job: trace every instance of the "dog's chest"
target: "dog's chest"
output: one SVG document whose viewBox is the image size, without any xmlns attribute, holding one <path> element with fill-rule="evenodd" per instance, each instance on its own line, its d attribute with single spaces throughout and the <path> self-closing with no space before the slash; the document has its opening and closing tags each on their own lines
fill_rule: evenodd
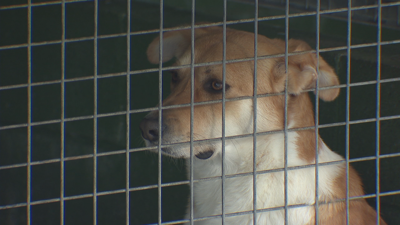
<svg viewBox="0 0 400 225">
<path fill-rule="evenodd" d="M 222 174 L 220 161 L 216 160 L 215 162 L 205 161 L 201 161 L 194 166 L 194 179 L 197 180 L 194 185 L 193 190 L 195 200 L 194 204 L 195 218 L 221 215 L 223 210 L 226 217 L 226 222 L 233 225 L 240 224 L 253 224 L 253 209 L 255 204 L 257 211 L 257 224 L 285 224 L 285 215 L 284 211 L 285 201 L 285 195 L 287 198 L 286 205 L 297 205 L 302 207 L 289 207 L 288 212 L 288 224 L 294 225 L 299 224 L 307 224 L 314 219 L 314 210 L 316 181 L 315 176 L 316 172 L 313 166 L 288 170 L 285 182 L 285 172 L 281 170 L 268 171 L 265 169 L 258 169 L 262 172 L 256 176 L 256 187 L 254 187 L 254 178 L 248 166 L 242 167 L 237 164 L 229 165 L 235 161 L 229 160 L 226 161 L 225 178 L 222 178 Z M 318 167 L 319 180 L 318 178 L 319 197 L 328 196 L 332 193 L 333 189 L 332 181 L 337 177 L 338 173 L 343 166 L 339 164 Z M 319 156 L 319 162 L 324 162 L 340 160 L 343 159 L 331 151 L 323 144 Z M 221 219 L 215 219 L 201 222 L 196 224 L 221 224 Z M 289 159 L 290 166 L 300 166 L 300 160 Z M 285 193 L 286 188 L 287 195 Z"/>
<path fill-rule="evenodd" d="M 285 204 L 284 172 L 275 172 L 256 175 L 256 188 L 253 187 L 253 175 L 231 177 L 227 174 L 223 183 L 222 178 L 216 178 L 209 180 L 201 180 L 195 183 L 193 190 L 195 201 L 194 209 L 196 218 L 217 215 L 221 215 L 223 210 L 227 224 L 252 224 L 253 218 L 252 212 L 254 207 L 254 199 L 256 200 L 257 216 L 257 224 L 284 224 L 285 220 L 284 210 L 282 208 Z M 308 205 L 314 203 L 315 195 L 315 183 L 311 182 L 308 185 L 307 181 L 313 180 L 312 175 L 307 169 L 302 171 L 290 172 L 288 174 L 289 181 L 288 186 L 288 204 L 301 204 Z M 311 207 L 302 207 L 289 210 L 289 224 L 305 224 L 312 219 L 313 212 Z M 196 223 L 197 224 L 222 224 L 221 219 L 214 219 Z M 238 215 L 245 211 L 245 215 Z M 204 171 L 199 174 L 204 176 Z M 195 172 L 195 179 L 199 179 L 198 178 Z M 290 185 L 296 183 L 298 185 Z"/>
</svg>

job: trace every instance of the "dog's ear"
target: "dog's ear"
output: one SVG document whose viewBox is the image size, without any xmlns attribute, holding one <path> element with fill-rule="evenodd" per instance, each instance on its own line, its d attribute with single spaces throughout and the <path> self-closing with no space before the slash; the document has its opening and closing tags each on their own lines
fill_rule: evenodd
<svg viewBox="0 0 400 225">
<path fill-rule="evenodd" d="M 288 90 L 290 94 L 298 95 L 303 90 L 317 87 L 316 86 L 316 81 L 319 81 L 319 87 L 326 87 L 339 85 L 339 81 L 337 76 L 332 67 L 321 57 L 317 60 L 317 57 L 315 53 L 305 53 L 303 54 L 293 55 L 288 57 Z M 288 45 L 288 50 L 290 53 L 307 51 L 312 50 L 310 46 L 303 41 L 290 39 Z M 338 96 L 340 88 L 331 88 L 329 89 L 319 90 L 319 97 L 325 101 L 332 101 Z M 277 63 L 275 73 L 279 77 L 285 74 L 285 58 L 280 58 Z M 319 73 L 317 76 L 317 64 L 319 60 Z"/>
<path fill-rule="evenodd" d="M 172 31 L 164 33 L 162 43 L 163 49 L 162 62 L 166 62 L 170 60 L 174 57 L 179 57 L 190 47 L 191 43 L 191 29 L 183 29 L 185 30 Z M 160 37 L 156 37 L 150 44 L 147 50 L 147 56 L 149 61 L 154 64 L 158 64 L 160 59 L 159 60 L 160 42 Z M 210 27 L 206 28 L 195 28 L 195 39 L 204 34 L 210 32 L 215 31 L 221 29 L 218 27 Z"/>
</svg>

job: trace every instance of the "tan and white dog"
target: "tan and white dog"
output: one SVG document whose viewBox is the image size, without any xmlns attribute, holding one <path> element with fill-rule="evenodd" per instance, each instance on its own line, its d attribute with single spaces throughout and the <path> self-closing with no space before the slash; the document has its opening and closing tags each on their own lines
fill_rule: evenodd
<svg viewBox="0 0 400 225">
<path fill-rule="evenodd" d="M 206 63 L 194 68 L 194 102 L 198 103 L 222 99 L 223 85 L 226 92 L 225 115 L 222 114 L 222 101 L 194 105 L 193 129 L 194 179 L 218 177 L 194 182 L 194 203 L 194 218 L 216 216 L 210 219 L 198 220 L 195 224 L 222 224 L 221 214 L 224 203 L 225 224 L 234 225 L 242 225 L 253 224 L 253 213 L 234 214 L 240 212 L 248 212 L 253 210 L 253 201 L 256 201 L 256 210 L 262 210 L 255 215 L 257 224 L 285 225 L 285 180 L 283 171 L 285 158 L 285 140 L 283 132 L 257 135 L 255 148 L 253 144 L 253 132 L 254 111 L 253 107 L 254 69 L 254 34 L 247 32 L 230 29 L 226 30 L 226 60 L 245 59 L 249 60 L 226 63 L 226 82 L 223 84 L 223 63 L 210 63 L 223 61 L 223 29 L 219 27 L 195 29 L 195 63 Z M 288 131 L 287 167 L 310 165 L 312 166 L 288 170 L 287 175 L 287 199 L 288 205 L 287 218 L 290 225 L 316 224 L 315 213 L 315 204 L 318 200 L 318 225 L 346 225 L 346 210 L 348 210 L 350 225 L 365 225 L 376 224 L 376 211 L 362 198 L 350 200 L 346 209 L 346 167 L 344 163 L 322 165 L 318 166 L 318 197 L 316 201 L 316 173 L 315 169 L 316 155 L 315 129 Z M 266 58 L 257 60 L 257 94 L 284 93 L 286 79 L 288 79 L 287 122 L 289 129 L 315 126 L 313 106 L 306 89 L 314 88 L 317 80 L 321 88 L 340 84 L 334 70 L 319 56 L 319 74 L 317 74 L 317 55 L 311 52 L 288 56 L 288 68 L 286 73 L 284 57 Z M 174 107 L 162 111 L 162 123 L 159 127 L 158 111 L 150 112 L 140 124 L 142 135 L 148 146 L 156 146 L 161 139 L 162 151 L 165 155 L 187 158 L 188 169 L 190 162 L 190 151 L 191 117 L 190 106 Z M 282 131 L 285 123 L 285 94 L 277 94 L 272 96 L 258 97 L 256 106 L 257 132 Z M 187 65 L 191 63 L 191 29 L 163 33 L 163 62 L 176 58 L 175 66 Z M 191 103 L 191 70 L 190 66 L 172 71 L 171 93 L 163 102 L 163 106 Z M 277 39 L 270 39 L 258 34 L 257 52 L 259 56 L 282 54 L 285 50 L 285 42 Z M 341 156 L 331 151 L 319 137 L 318 146 L 318 163 L 344 160 Z M 349 167 L 349 197 L 360 196 L 364 194 L 359 176 L 353 169 Z M 148 46 L 147 54 L 149 61 L 155 64 L 159 63 L 159 37 Z M 227 176 L 224 186 L 224 201 L 222 201 L 222 180 L 218 176 L 222 176 L 222 133 L 223 115 L 225 118 L 225 153 L 224 172 Z M 305 42 L 291 39 L 288 44 L 288 52 L 299 52 L 312 50 Z M 333 101 L 339 94 L 339 88 L 319 89 L 319 97 L 326 101 Z M 253 196 L 253 153 L 256 148 L 256 171 L 276 170 L 272 172 L 259 173 L 256 177 L 256 194 Z M 246 96 L 251 97 L 233 100 L 228 99 Z M 237 177 L 228 175 L 248 173 Z M 379 224 L 386 224 L 381 218 Z M 231 138 L 238 135 L 242 137 Z"/>
</svg>

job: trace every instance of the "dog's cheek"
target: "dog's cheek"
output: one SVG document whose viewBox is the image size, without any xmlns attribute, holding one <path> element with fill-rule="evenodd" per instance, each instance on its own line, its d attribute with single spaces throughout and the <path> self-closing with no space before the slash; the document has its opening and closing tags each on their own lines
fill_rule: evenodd
<svg viewBox="0 0 400 225">
<path fill-rule="evenodd" d="M 226 134 L 227 136 L 231 136 L 251 133 L 253 130 L 253 120 L 254 116 L 253 109 L 253 104 L 252 99 L 246 99 L 248 100 L 243 100 L 231 102 L 226 106 L 225 126 Z"/>
</svg>

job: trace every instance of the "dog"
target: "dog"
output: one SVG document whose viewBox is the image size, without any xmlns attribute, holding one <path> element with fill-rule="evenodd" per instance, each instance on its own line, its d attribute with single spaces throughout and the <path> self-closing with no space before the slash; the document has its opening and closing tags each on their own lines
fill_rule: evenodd
<svg viewBox="0 0 400 225">
<path fill-rule="evenodd" d="M 188 177 L 192 166 L 194 183 L 193 189 L 194 201 L 189 203 L 186 219 L 190 218 L 190 204 L 193 204 L 195 224 L 222 225 L 222 207 L 225 215 L 225 224 L 234 225 L 253 224 L 254 218 L 257 224 L 269 224 L 273 225 L 286 224 L 285 219 L 289 225 L 344 225 L 348 219 L 350 225 L 376 225 L 377 215 L 374 209 L 362 198 L 353 198 L 346 204 L 347 169 L 342 157 L 330 150 L 321 138 L 316 139 L 315 122 L 312 102 L 307 91 L 315 88 L 318 81 L 318 97 L 325 101 L 333 101 L 339 94 L 339 88 L 330 86 L 339 85 L 339 79 L 330 65 L 321 57 L 316 54 L 305 41 L 290 39 L 287 45 L 289 54 L 285 63 L 285 41 L 278 39 L 270 39 L 262 35 L 257 35 L 257 63 L 255 68 L 254 57 L 255 49 L 253 33 L 226 28 L 226 47 L 224 48 L 224 32 L 222 27 L 195 28 L 194 41 L 194 62 L 201 65 L 194 66 L 194 75 L 191 75 L 191 44 L 192 38 L 190 29 L 167 32 L 163 34 L 162 60 L 160 57 L 160 37 L 155 38 L 146 50 L 149 62 L 156 64 L 176 59 L 174 66 L 190 65 L 172 71 L 171 94 L 163 101 L 162 106 L 172 106 L 162 110 L 162 125 L 158 122 L 159 111 L 150 112 L 140 123 L 141 132 L 147 146 L 158 146 L 161 139 L 162 154 L 173 157 L 187 159 Z M 364 196 L 361 180 L 354 169 L 348 166 L 348 197 Z M 316 185 L 316 161 L 325 165 L 318 165 L 318 184 Z M 190 106 L 192 94 L 194 98 L 193 113 Z M 284 173 L 285 161 L 288 168 L 297 167 Z M 254 101 L 254 87 L 259 95 Z M 224 50 L 227 63 L 223 66 Z M 255 88 L 254 76 L 256 70 L 257 83 Z M 380 225 L 387 224 L 379 217 Z M 221 176 L 225 176 L 223 189 Z M 254 167 L 257 171 L 254 183 Z M 258 132 L 256 138 L 253 137 L 254 131 Z M 288 111 L 285 117 L 285 103 Z M 253 213 L 255 205 L 257 214 Z M 284 130 L 286 125 L 287 131 L 286 136 Z M 190 148 L 191 136 L 193 141 Z M 224 95 L 226 102 L 222 101 Z"/>
</svg>

